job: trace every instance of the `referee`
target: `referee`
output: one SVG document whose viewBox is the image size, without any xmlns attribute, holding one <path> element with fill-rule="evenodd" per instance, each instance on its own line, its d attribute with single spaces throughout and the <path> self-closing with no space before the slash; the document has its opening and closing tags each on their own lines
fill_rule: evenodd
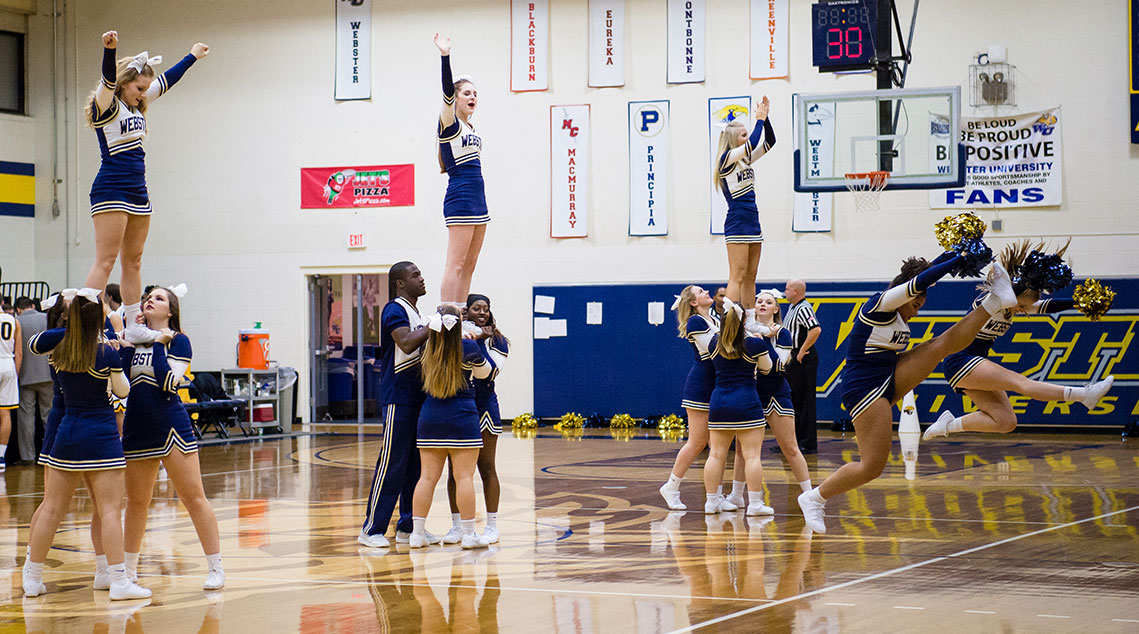
<svg viewBox="0 0 1139 634">
<path fill-rule="evenodd" d="M 811 305 L 806 300 L 806 285 L 801 279 L 787 281 L 785 292 L 786 299 L 791 304 L 785 322 L 790 329 L 794 344 L 791 361 L 787 365 L 785 375 L 790 386 L 795 414 L 795 428 L 797 441 L 804 454 L 817 454 L 816 388 L 819 358 L 814 346 L 822 330 Z"/>
</svg>

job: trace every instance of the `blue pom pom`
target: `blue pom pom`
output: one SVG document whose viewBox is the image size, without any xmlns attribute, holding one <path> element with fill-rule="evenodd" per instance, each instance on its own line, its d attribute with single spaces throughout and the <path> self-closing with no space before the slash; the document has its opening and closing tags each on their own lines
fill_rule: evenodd
<svg viewBox="0 0 1139 634">
<path fill-rule="evenodd" d="M 1018 293 L 1026 289 L 1031 289 L 1042 293 L 1049 294 L 1068 286 L 1073 281 L 1073 273 L 1071 267 L 1065 263 L 1060 255 L 1043 253 L 1039 251 L 1031 251 L 1016 273 L 1014 281 L 1014 287 Z"/>
<path fill-rule="evenodd" d="M 982 271 L 993 259 L 992 250 L 979 238 L 965 239 L 953 247 L 962 258 L 960 265 L 952 274 L 957 277 L 980 277 Z"/>
</svg>

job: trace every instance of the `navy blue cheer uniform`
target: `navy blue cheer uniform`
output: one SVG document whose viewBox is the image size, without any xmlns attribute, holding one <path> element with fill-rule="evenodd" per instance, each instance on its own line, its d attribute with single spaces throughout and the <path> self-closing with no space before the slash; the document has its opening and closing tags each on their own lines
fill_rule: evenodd
<svg viewBox="0 0 1139 634">
<path fill-rule="evenodd" d="M 682 407 L 698 411 L 709 411 L 711 397 L 716 381 L 716 371 L 711 359 L 711 352 L 714 348 L 709 349 L 709 343 L 714 335 L 719 332 L 719 328 L 711 318 L 699 314 L 695 314 L 689 317 L 686 325 L 687 339 L 692 346 L 695 356 L 695 361 L 686 378 L 682 398 Z"/>
<path fill-rule="evenodd" d="M 740 147 L 727 150 L 719 157 L 718 166 L 721 190 L 728 204 L 724 227 L 725 243 L 763 243 L 763 236 L 755 196 L 753 163 L 765 154 L 775 143 L 775 135 L 769 120 L 756 120 L 755 127 L 748 140 Z"/>
<path fill-rule="evenodd" d="M 99 343 L 94 367 L 86 372 L 57 372 L 66 408 L 50 443 L 41 456 L 42 463 L 53 468 L 65 471 L 105 470 L 125 467 L 125 459 L 114 413 L 107 396 L 108 384 L 112 374 L 122 372 L 121 360 L 118 352 L 105 343 Z M 63 338 L 64 329 L 53 329 L 38 334 L 29 341 L 30 349 L 39 354 L 50 352 Z"/>
<path fill-rule="evenodd" d="M 487 224 L 490 220 L 485 194 L 485 187 L 481 170 L 481 138 L 470 125 L 455 115 L 452 124 L 445 126 L 441 117 L 439 122 L 437 135 L 442 166 L 449 176 L 443 209 L 446 226 L 473 225 Z M 442 57 L 443 108 L 453 110 L 456 97 L 448 55 Z"/>
<path fill-rule="evenodd" d="M 860 309 L 849 336 L 846 360 L 841 379 L 843 390 L 842 402 L 852 421 L 856 419 L 879 398 L 884 398 L 893 405 L 900 397 L 895 396 L 895 366 L 898 355 L 908 347 L 910 336 L 909 325 L 896 310 L 919 295 L 959 265 L 960 256 L 947 257 L 943 256 L 927 269 L 903 285 L 872 295 Z"/>
<path fill-rule="evenodd" d="M 959 393 L 964 392 L 957 385 L 986 358 L 997 338 L 1003 336 L 1011 327 L 1014 314 L 1011 309 L 1007 309 L 989 319 L 970 345 L 961 351 L 947 356 L 943 361 L 944 374 L 951 387 Z M 1075 304 L 1071 299 L 1044 299 L 1033 304 L 1027 312 L 1031 314 L 1044 314 L 1060 312 L 1074 308 Z M 973 308 L 978 308 L 987 295 L 986 293 L 977 297 L 973 303 Z"/>
<path fill-rule="evenodd" d="M 447 449 L 482 448 L 482 441 L 479 411 L 475 403 L 475 390 L 472 377 L 490 377 L 494 368 L 493 362 L 485 356 L 483 347 L 474 340 L 462 339 L 463 352 L 462 369 L 464 380 L 463 385 L 455 395 L 445 398 L 437 398 L 428 393 L 418 416 L 417 447 L 422 448 L 443 448 Z"/>
<path fill-rule="evenodd" d="M 45 423 L 40 455 L 37 461 L 41 464 L 45 464 L 44 459 L 49 452 L 54 441 L 56 432 L 65 412 L 65 401 L 59 377 L 53 366 L 49 364 L 49 371 L 52 381 L 52 391 L 53 397 L 51 410 Z M 46 354 L 57 346 L 66 332 L 64 328 L 56 328 L 43 331 L 29 340 L 29 351 L 38 355 Z"/>
<path fill-rule="evenodd" d="M 167 456 L 176 448 L 183 454 L 197 452 L 198 446 L 191 420 L 178 394 L 178 390 L 184 378 L 184 369 L 180 372 L 171 369 L 171 362 L 183 364 L 188 368 L 192 358 L 192 347 L 188 337 L 179 331 L 168 344 L 157 343 L 123 348 L 124 366 L 130 370 L 131 391 L 123 424 L 123 446 L 127 460 L 162 458 Z"/>
<path fill-rule="evenodd" d="M 708 428 L 712 430 L 731 431 L 747 430 L 766 426 L 764 407 L 758 395 L 755 382 L 756 367 L 769 370 L 776 351 L 765 337 L 744 336 L 739 357 L 731 360 L 713 353 L 712 360 L 715 370 L 715 386 L 710 399 Z M 715 352 L 719 337 L 717 333 L 710 342 L 708 347 Z"/>
<path fill-rule="evenodd" d="M 790 358 L 794 343 L 789 328 L 780 326 L 775 338 L 774 348 L 776 353 L 773 359 L 773 367 L 769 373 L 756 372 L 755 379 L 757 392 L 764 406 L 764 416 L 778 415 L 794 417 L 794 410 L 791 398 L 791 391 L 784 374 L 786 362 L 781 359 Z"/>
<path fill-rule="evenodd" d="M 501 370 L 502 364 L 508 356 L 509 350 L 509 341 L 504 337 L 489 337 L 479 342 L 485 357 L 493 360 L 493 369 L 489 377 L 483 378 L 474 378 L 472 382 L 475 390 L 475 403 L 478 411 L 481 430 L 487 431 L 496 436 L 502 434 L 501 420 L 499 404 L 495 389 L 495 381 Z"/>
<path fill-rule="evenodd" d="M 97 96 L 111 94 L 111 104 L 104 110 L 99 110 L 96 100 L 93 104 L 93 123 L 100 147 L 101 165 L 90 191 L 91 214 L 119 211 L 137 215 L 151 214 L 152 208 L 146 185 L 144 141 L 147 134 L 147 122 L 143 113 L 130 107 L 113 94 L 117 86 L 115 49 L 104 49 L 101 83 L 96 91 Z M 154 80 L 144 95 L 149 106 L 176 83 L 197 59 L 189 54 Z"/>
<path fill-rule="evenodd" d="M 366 535 L 383 534 L 386 530 L 398 499 L 400 510 L 397 530 L 409 533 L 413 531 L 412 518 L 412 498 L 420 473 L 420 459 L 416 444 L 416 428 L 424 399 L 420 367 L 421 347 L 409 354 L 401 351 L 391 333 L 402 326 L 416 331 L 427 324 L 412 304 L 400 296 L 385 305 L 381 315 L 379 371 L 379 402 L 384 423 L 383 442 L 374 473 L 363 530 Z"/>
</svg>

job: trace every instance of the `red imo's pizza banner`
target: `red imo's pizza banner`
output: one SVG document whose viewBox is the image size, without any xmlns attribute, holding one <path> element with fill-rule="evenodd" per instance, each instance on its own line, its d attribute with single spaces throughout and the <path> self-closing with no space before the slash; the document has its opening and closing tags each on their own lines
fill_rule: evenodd
<svg viewBox="0 0 1139 634">
<path fill-rule="evenodd" d="M 398 165 L 313 168 L 301 168 L 301 209 L 352 208 L 402 206 L 414 206 L 414 164 Z"/>
</svg>

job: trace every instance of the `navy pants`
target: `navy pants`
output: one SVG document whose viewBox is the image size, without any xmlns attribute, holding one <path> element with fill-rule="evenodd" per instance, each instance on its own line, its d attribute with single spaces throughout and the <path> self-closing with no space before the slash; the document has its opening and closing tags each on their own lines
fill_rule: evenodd
<svg viewBox="0 0 1139 634">
<path fill-rule="evenodd" d="M 385 533 L 398 500 L 401 513 L 397 525 L 397 531 L 412 532 L 412 500 L 414 491 L 420 475 L 420 458 L 416 443 L 416 431 L 420 407 L 414 406 L 389 404 L 383 406 L 384 427 L 383 444 L 377 462 L 370 492 L 363 532 L 370 535 Z"/>
</svg>

